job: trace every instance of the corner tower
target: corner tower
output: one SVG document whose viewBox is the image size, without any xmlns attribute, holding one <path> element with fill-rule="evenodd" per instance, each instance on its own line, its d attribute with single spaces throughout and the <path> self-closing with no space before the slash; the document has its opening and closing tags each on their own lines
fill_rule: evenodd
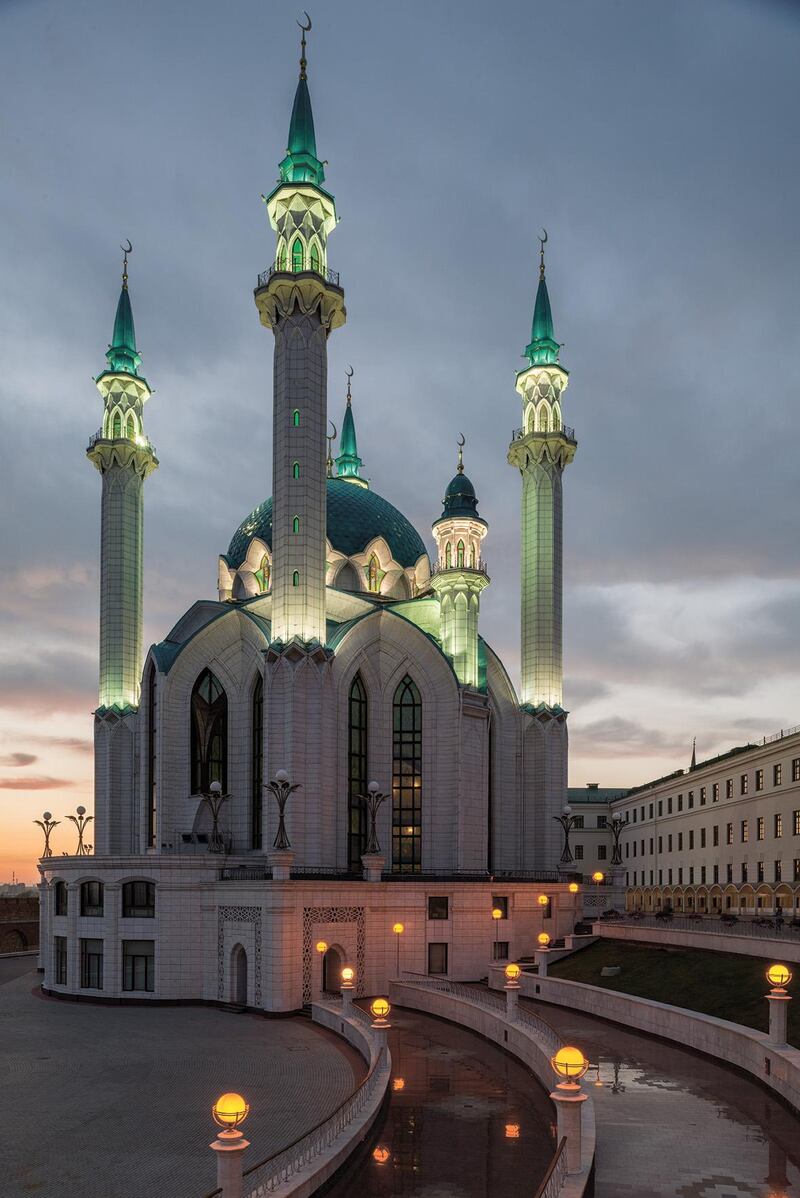
<svg viewBox="0 0 800 1198">
<path fill-rule="evenodd" d="M 293 639 L 324 644 L 326 639 L 325 582 L 326 524 L 327 339 L 331 331 L 344 323 L 346 316 L 338 275 L 327 266 L 327 238 L 337 222 L 334 197 L 324 187 L 324 166 L 317 156 L 314 124 L 307 79 L 306 38 L 308 23 L 301 40 L 300 74 L 291 115 L 287 152 L 279 167 L 279 183 L 266 199 L 268 214 L 277 239 L 275 261 L 259 278 L 254 297 L 262 324 L 274 332 L 272 596 L 272 641 L 285 643 Z"/>
<path fill-rule="evenodd" d="M 551 309 L 545 275 L 544 248 L 547 234 L 540 241 L 540 268 L 530 342 L 523 353 L 529 364 L 517 374 L 516 389 L 522 399 L 522 427 L 514 432 L 507 461 L 519 469 L 522 481 L 521 556 L 521 692 L 522 704 L 544 712 L 561 712 L 563 695 L 562 636 L 562 476 L 564 468 L 573 460 L 577 446 L 573 430 L 563 424 L 563 396 L 568 383 L 568 372 L 558 363 L 560 347 L 554 337 Z"/>
<path fill-rule="evenodd" d="M 99 717 L 108 711 L 120 715 L 137 708 L 139 702 L 142 650 L 143 610 L 143 483 L 158 464 L 154 450 L 144 433 L 143 408 L 152 393 L 146 381 L 138 372 L 141 361 L 137 348 L 128 286 L 127 255 L 132 248 L 129 241 L 123 264 L 122 286 L 115 317 L 112 341 L 106 354 L 108 367 L 94 380 L 104 403 L 102 426 L 90 441 L 86 455 L 102 475 L 101 532 Z"/>
<path fill-rule="evenodd" d="M 477 499 L 473 485 L 463 470 L 463 436 L 459 445 L 457 472 L 446 489 L 441 517 L 433 524 L 432 530 L 438 548 L 438 560 L 433 569 L 431 584 L 440 601 L 441 638 L 444 651 L 451 657 L 458 680 L 464 686 L 477 687 L 479 683 L 478 652 L 478 627 L 480 594 L 490 581 L 481 557 L 481 544 L 488 531 L 487 522 L 478 514 Z"/>
</svg>

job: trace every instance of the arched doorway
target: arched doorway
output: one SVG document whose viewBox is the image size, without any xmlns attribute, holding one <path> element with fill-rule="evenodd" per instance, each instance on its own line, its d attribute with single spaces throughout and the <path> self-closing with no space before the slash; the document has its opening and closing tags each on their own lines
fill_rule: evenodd
<svg viewBox="0 0 800 1198">
<path fill-rule="evenodd" d="M 233 949 L 231 955 L 231 981 L 230 988 L 231 1002 L 239 1006 L 246 1006 L 248 1001 L 248 965 L 246 952 L 242 944 L 236 944 Z"/>
<path fill-rule="evenodd" d="M 345 963 L 342 950 L 337 946 L 330 946 L 323 956 L 322 981 L 322 990 L 327 993 L 341 993 L 341 971 Z"/>
</svg>

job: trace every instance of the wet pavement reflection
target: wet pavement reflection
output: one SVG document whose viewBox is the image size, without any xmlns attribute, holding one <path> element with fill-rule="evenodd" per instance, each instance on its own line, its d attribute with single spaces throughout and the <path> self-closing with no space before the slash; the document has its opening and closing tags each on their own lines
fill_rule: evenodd
<svg viewBox="0 0 800 1198">
<path fill-rule="evenodd" d="M 597 1144 L 595 1198 L 800 1198 L 800 1120 L 758 1084 L 693 1052 L 578 1013 L 526 1000 L 524 1004 L 539 1013 L 563 1038 L 578 1045 L 598 1069 L 591 1069 L 585 1080 L 594 1100 L 597 1124 Z"/>
<path fill-rule="evenodd" d="M 544 1090 L 520 1063 L 472 1032 L 418 1013 L 394 1008 L 389 1041 L 393 1064 L 392 1095 L 386 1118 L 362 1159 L 347 1170 L 328 1193 L 333 1198 L 411 1194 L 424 1198 L 495 1198 L 534 1194 L 553 1156 L 555 1131 L 551 1105 Z"/>
</svg>

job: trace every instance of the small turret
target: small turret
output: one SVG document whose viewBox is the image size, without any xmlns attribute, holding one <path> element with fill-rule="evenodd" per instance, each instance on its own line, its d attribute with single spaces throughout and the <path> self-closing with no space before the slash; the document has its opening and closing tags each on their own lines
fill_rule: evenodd
<svg viewBox="0 0 800 1198">
<path fill-rule="evenodd" d="M 478 654 L 478 622 L 480 593 L 490 581 L 481 557 L 481 544 L 488 531 L 488 524 L 479 514 L 474 486 L 463 470 L 463 437 L 459 440 L 457 472 L 446 489 L 441 517 L 433 524 L 432 531 L 437 543 L 438 560 L 434 567 L 431 585 L 440 599 L 441 637 L 444 650 L 452 658 L 455 672 L 462 685 L 476 687 L 479 683 Z"/>
<path fill-rule="evenodd" d="M 351 380 L 353 373 L 352 366 L 347 374 L 346 410 L 343 421 L 340 441 L 341 451 L 336 459 L 337 477 L 363 487 L 368 487 L 368 482 L 360 477 L 359 470 L 363 463 L 358 454 L 355 425 L 352 409 Z"/>
</svg>

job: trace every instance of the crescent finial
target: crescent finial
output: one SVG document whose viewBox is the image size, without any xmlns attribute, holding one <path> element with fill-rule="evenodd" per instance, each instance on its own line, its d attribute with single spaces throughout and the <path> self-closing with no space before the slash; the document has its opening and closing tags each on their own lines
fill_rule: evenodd
<svg viewBox="0 0 800 1198">
<path fill-rule="evenodd" d="M 459 438 L 457 442 L 458 446 L 462 449 L 465 444 L 465 439 L 463 433 L 459 433 Z"/>
<path fill-rule="evenodd" d="M 337 429 L 335 424 L 331 419 L 329 422 L 333 429 L 333 433 L 328 436 L 329 443 L 337 438 Z"/>
<path fill-rule="evenodd" d="M 124 254 L 123 263 L 123 269 L 122 282 L 123 288 L 127 289 L 128 277 L 127 269 L 128 267 L 128 254 L 132 252 L 133 247 L 129 239 L 127 239 L 127 248 L 124 244 L 120 246 Z"/>
<path fill-rule="evenodd" d="M 309 32 L 312 28 L 312 22 L 310 17 L 308 13 L 304 11 L 304 15 L 308 24 L 304 25 L 299 21 L 297 21 L 298 26 L 300 27 L 303 32 Z"/>
<path fill-rule="evenodd" d="M 463 474 L 463 448 L 465 444 L 465 439 L 462 432 L 460 433 L 457 441 L 458 449 L 458 460 L 457 471 L 458 475 Z"/>
<path fill-rule="evenodd" d="M 547 229 L 542 228 L 543 237 L 539 237 L 540 245 L 540 266 L 539 275 L 541 281 L 545 278 L 544 247 L 548 240 Z"/>
<path fill-rule="evenodd" d="M 306 33 L 310 31 L 312 27 L 311 19 L 306 11 L 304 13 L 307 22 L 306 26 L 299 21 L 296 22 L 301 30 L 300 79 L 306 79 L 306 69 L 307 65 L 306 54 Z"/>
</svg>

